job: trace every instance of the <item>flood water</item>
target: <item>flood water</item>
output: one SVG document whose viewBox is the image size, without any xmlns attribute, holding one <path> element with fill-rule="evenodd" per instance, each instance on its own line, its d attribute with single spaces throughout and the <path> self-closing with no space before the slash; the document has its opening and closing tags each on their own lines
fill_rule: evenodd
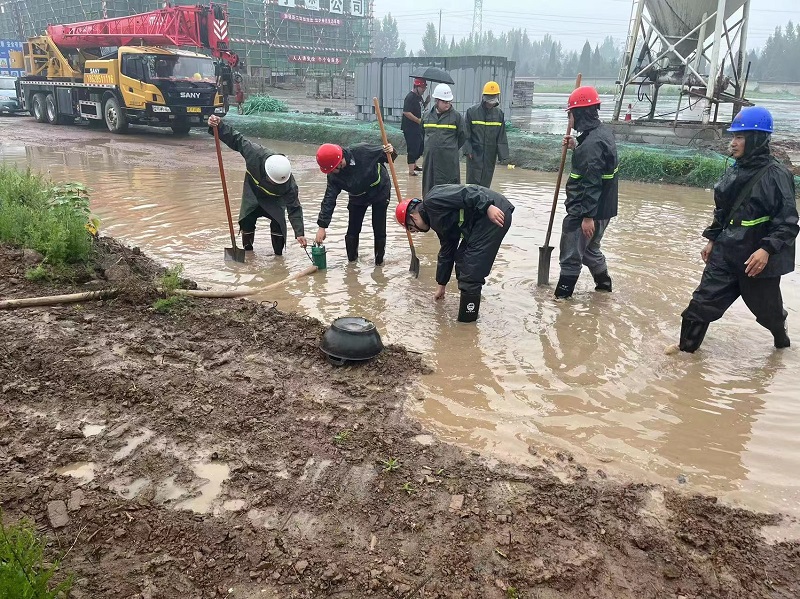
<svg viewBox="0 0 800 599">
<path fill-rule="evenodd" d="M 700 233 L 710 217 L 711 194 L 708 190 L 621 182 L 619 216 L 609 227 L 604 245 L 615 287 L 614 294 L 595 294 L 590 275 L 584 271 L 573 301 L 554 302 L 551 288 L 536 287 L 538 249 L 545 237 L 555 175 L 501 168 L 493 185 L 516 205 L 513 223 L 484 290 L 479 323 L 472 325 L 457 324 L 458 295 L 454 279 L 443 302 L 434 303 L 437 239 L 433 233 L 414 237 L 422 267 L 419 279 L 410 278 L 406 234 L 391 222 L 385 266 L 373 267 L 371 229 L 365 224 L 358 264 L 347 264 L 345 253 L 346 199 L 341 198 L 327 241 L 328 269 L 254 298 L 277 301 L 280 309 L 307 314 L 326 322 L 345 315 L 361 315 L 375 322 L 386 343 L 400 343 L 422 354 L 435 369 L 413 393 L 426 399 L 408 405 L 413 414 L 440 437 L 486 454 L 535 465 L 555 451 L 568 451 L 591 469 L 716 493 L 727 500 L 754 508 L 800 513 L 800 394 L 793 374 L 800 370 L 800 350 L 774 351 L 770 334 L 759 326 L 741 302 L 737 302 L 721 322 L 712 325 L 702 350 L 694 355 L 666 356 L 663 348 L 677 339 L 680 316 L 702 272 Z M 1 158 L 48 173 L 53 179 L 80 180 L 92 188 L 92 207 L 103 220 L 103 230 L 168 265 L 183 263 L 187 275 L 207 287 L 262 287 L 310 265 L 308 256 L 293 243 L 282 258 L 273 257 L 265 220 L 256 235 L 256 250 L 244 265 L 223 262 L 223 248 L 230 245 L 212 142 L 197 141 L 195 132 L 191 139 L 205 152 L 202 164 L 143 166 L 103 143 L 65 149 L 0 145 Z M 271 146 L 292 156 L 311 239 L 325 182 L 315 165 L 312 146 L 276 142 Z M 783 290 L 791 331 L 800 332 L 800 278 L 794 273 L 784 278 Z M 226 149 L 225 162 L 235 211 L 242 186 L 243 161 Z M 400 186 L 409 195 L 419 195 L 421 179 L 400 174 Z M 557 248 L 552 259 L 550 282 L 557 280 Z M 560 222 L 558 217 L 552 240 L 557 247 Z"/>
</svg>

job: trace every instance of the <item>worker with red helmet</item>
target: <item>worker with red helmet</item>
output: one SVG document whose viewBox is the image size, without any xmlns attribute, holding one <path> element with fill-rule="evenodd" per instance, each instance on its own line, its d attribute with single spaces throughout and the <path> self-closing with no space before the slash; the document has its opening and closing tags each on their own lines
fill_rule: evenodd
<svg viewBox="0 0 800 599">
<path fill-rule="evenodd" d="M 481 302 L 481 290 L 492 267 L 503 239 L 511 225 L 514 206 L 502 194 L 478 185 L 445 184 L 433 187 L 423 200 L 416 198 L 404 200 L 397 205 L 395 215 L 399 224 L 411 232 L 426 232 L 433 229 L 439 237 L 440 247 L 437 263 L 436 278 L 438 287 L 433 299 L 440 300 L 444 298 L 447 284 L 451 277 L 454 265 L 460 293 L 459 322 L 472 322 L 477 320 Z"/>
<path fill-rule="evenodd" d="M 432 95 L 436 105 L 423 116 L 423 127 L 425 132 L 422 192 L 424 198 L 433 186 L 443 184 L 457 184 L 461 182 L 460 173 L 459 148 L 463 146 L 466 139 L 466 130 L 463 117 L 452 105 L 454 95 L 449 85 L 441 83 L 436 86 Z"/>
<path fill-rule="evenodd" d="M 396 153 L 391 143 L 386 146 L 362 143 L 347 147 L 327 143 L 321 145 L 317 151 L 316 158 L 321 171 L 327 175 L 327 184 L 317 221 L 319 227 L 316 237 L 316 243 L 322 243 L 326 237 L 326 230 L 330 224 L 339 194 L 343 191 L 349 192 L 348 208 L 349 216 L 345 242 L 348 261 L 356 261 L 358 254 L 359 238 L 367 208 L 371 207 L 374 238 L 374 249 L 375 265 L 383 264 L 386 242 L 386 215 L 391 195 L 391 182 L 385 165 L 388 161 L 387 151 L 396 159 Z"/>
<path fill-rule="evenodd" d="M 303 247 L 307 245 L 304 232 L 303 211 L 299 199 L 299 191 L 291 170 L 291 164 L 286 156 L 274 152 L 250 141 L 217 116 L 213 115 L 208 119 L 209 133 L 213 135 L 213 128 L 217 128 L 220 140 L 233 150 L 239 152 L 247 162 L 238 222 L 242 236 L 242 245 L 246 251 L 252 251 L 258 217 L 267 217 L 270 221 L 271 240 L 275 255 L 281 256 L 286 243 L 287 231 L 286 216 L 287 212 L 297 242 Z"/>
<path fill-rule="evenodd" d="M 405 138 L 407 149 L 408 175 L 417 177 L 417 172 L 423 170 L 415 163 L 423 155 L 424 143 L 424 134 L 422 126 L 422 111 L 431 98 L 423 99 L 423 95 L 428 86 L 425 79 L 416 78 L 413 82 L 413 88 L 406 96 L 404 100 L 403 113 L 401 123 L 401 128 Z"/>
<path fill-rule="evenodd" d="M 560 276 L 555 292 L 555 298 L 567 298 L 572 295 L 583 265 L 588 267 L 594 279 L 597 291 L 612 291 L 612 281 L 609 275 L 605 257 L 600 248 L 601 241 L 611 218 L 617 216 L 618 202 L 618 160 L 614 134 L 599 119 L 600 98 L 595 88 L 588 86 L 575 88 L 569 97 L 567 110 L 571 128 L 579 133 L 577 137 L 566 136 L 562 143 L 573 150 L 570 174 L 566 184 L 566 215 L 563 221 L 560 244 Z"/>
<path fill-rule="evenodd" d="M 727 169 L 714 188 L 715 208 L 711 225 L 702 234 L 708 241 L 700 255 L 706 264 L 700 283 L 683 313 L 678 349 L 688 353 L 696 351 L 702 343 L 710 323 L 721 318 L 730 306 L 740 297 L 755 316 L 757 323 L 770 331 L 776 348 L 790 347 L 780 284 L 781 277 L 795 270 L 795 244 L 799 231 L 794 180 L 791 172 L 771 154 L 769 145 L 773 127 L 773 116 L 762 105 L 741 109 L 728 130 L 734 135 L 730 148 L 735 163 Z"/>
</svg>

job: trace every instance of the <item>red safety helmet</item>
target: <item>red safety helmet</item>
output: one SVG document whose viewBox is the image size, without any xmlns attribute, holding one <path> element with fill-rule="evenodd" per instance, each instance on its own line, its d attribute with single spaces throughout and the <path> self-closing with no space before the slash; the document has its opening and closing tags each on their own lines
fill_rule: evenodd
<svg viewBox="0 0 800 599">
<path fill-rule="evenodd" d="M 575 89 L 570 95 L 568 99 L 568 106 L 566 110 L 596 105 L 600 105 L 601 103 L 598 92 L 594 87 L 588 86 L 582 86 Z"/>
<path fill-rule="evenodd" d="M 411 198 L 401 201 L 396 207 L 395 214 L 397 222 L 404 228 L 407 228 L 406 221 L 409 209 L 412 206 L 422 201 L 418 198 Z"/>
<path fill-rule="evenodd" d="M 316 154 L 316 160 L 322 172 L 327 174 L 338 168 L 343 158 L 343 148 L 337 144 L 325 143 L 320 146 Z"/>
<path fill-rule="evenodd" d="M 425 79 L 416 78 L 413 83 L 414 87 L 418 87 L 419 86 L 423 87 L 427 87 L 427 83 Z"/>
</svg>

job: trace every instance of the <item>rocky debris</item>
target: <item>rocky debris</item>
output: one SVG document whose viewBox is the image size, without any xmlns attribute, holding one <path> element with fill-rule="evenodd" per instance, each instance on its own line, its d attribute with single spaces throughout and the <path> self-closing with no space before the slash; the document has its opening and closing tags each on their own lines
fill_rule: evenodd
<svg viewBox="0 0 800 599">
<path fill-rule="evenodd" d="M 47 503 L 47 510 L 48 518 L 51 526 L 55 529 L 65 527 L 69 522 L 68 512 L 66 503 L 62 500 L 54 500 Z"/>
<path fill-rule="evenodd" d="M 81 507 L 83 503 L 85 495 L 84 491 L 80 489 L 74 489 L 71 494 L 69 501 L 67 505 L 69 511 L 72 512 L 78 511 Z"/>
</svg>

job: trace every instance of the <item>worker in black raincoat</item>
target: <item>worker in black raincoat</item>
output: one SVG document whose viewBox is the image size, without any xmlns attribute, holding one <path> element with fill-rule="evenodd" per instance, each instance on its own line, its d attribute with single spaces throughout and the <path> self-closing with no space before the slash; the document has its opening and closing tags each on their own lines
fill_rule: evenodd
<svg viewBox="0 0 800 599">
<path fill-rule="evenodd" d="M 412 232 L 426 232 L 433 229 L 439 238 L 441 245 L 437 260 L 436 280 L 439 286 L 434 297 L 437 301 L 444 298 L 447 284 L 451 277 L 454 265 L 460 293 L 459 322 L 472 322 L 477 320 L 481 301 L 481 290 L 492 267 L 503 239 L 511 226 L 514 207 L 503 195 L 484 187 L 473 185 L 448 184 L 436 186 L 426 194 L 424 200 L 413 198 L 399 203 L 396 209 L 396 217 L 399 224 Z"/>
<path fill-rule="evenodd" d="M 319 227 L 315 240 L 320 245 L 326 237 L 326 229 L 330 224 L 339 194 L 344 190 L 349 193 L 348 211 L 349 216 L 345 242 L 348 261 L 356 261 L 358 254 L 359 238 L 367 209 L 371 207 L 374 238 L 374 249 L 375 265 L 383 264 L 386 244 L 386 216 L 391 194 L 391 182 L 386 166 L 388 161 L 387 152 L 391 153 L 394 161 L 397 155 L 391 143 L 385 146 L 361 143 L 346 148 L 328 143 L 319 147 L 316 158 L 322 172 L 327 174 L 327 184 L 317 221 Z"/>
<path fill-rule="evenodd" d="M 253 250 L 257 218 L 265 217 L 270 220 L 271 241 L 275 254 L 281 256 L 286 243 L 287 233 L 286 213 L 287 213 L 296 239 L 302 247 L 306 247 L 302 207 L 299 200 L 299 190 L 291 171 L 291 165 L 284 155 L 275 153 L 246 139 L 243 135 L 225 123 L 218 116 L 211 116 L 208 121 L 209 133 L 213 135 L 213 127 L 218 128 L 219 139 L 231 149 L 240 153 L 246 161 L 246 171 L 238 220 L 242 236 L 242 244 L 245 250 L 249 251 Z"/>
<path fill-rule="evenodd" d="M 495 81 L 489 81 L 484 85 L 481 103 L 471 107 L 467 111 L 465 117 L 466 141 L 462 149 L 463 153 L 467 158 L 466 175 L 466 183 L 491 187 L 496 161 L 504 162 L 508 160 L 509 152 L 505 124 L 505 117 L 503 111 L 499 108 L 500 100 L 500 87 Z"/>
<path fill-rule="evenodd" d="M 433 108 L 424 115 L 422 123 L 425 134 L 422 190 L 424 198 L 433 186 L 443 184 L 457 184 L 461 182 L 460 173 L 459 150 L 466 140 L 466 131 L 462 115 L 452 107 L 453 93 L 447 84 L 438 84 L 432 95 L 435 102 Z"/>
<path fill-rule="evenodd" d="M 598 112 L 600 103 L 599 95 L 593 87 L 584 86 L 575 89 L 569 97 L 568 108 L 571 127 L 581 134 L 576 138 L 571 136 L 565 137 L 564 144 L 573 149 L 571 173 L 565 187 L 566 197 L 565 205 L 567 213 L 563 221 L 560 243 L 560 275 L 555 292 L 555 298 L 567 298 L 572 295 L 583 265 L 588 267 L 595 281 L 595 290 L 612 292 L 612 284 L 605 257 L 599 246 L 611 219 L 617 215 L 618 205 L 618 159 L 614 136 L 610 129 L 600 121 Z"/>
<path fill-rule="evenodd" d="M 422 113 L 431 98 L 422 99 L 428 84 L 424 79 L 416 78 L 413 83 L 413 89 L 405 96 L 401 124 L 401 128 L 406 142 L 408 170 L 409 176 L 417 176 L 417 172 L 423 170 L 415 163 L 423 155 L 424 145 L 424 133 L 422 125 Z"/>
<path fill-rule="evenodd" d="M 700 283 L 682 317 L 679 350 L 691 353 L 700 347 L 710 323 L 719 319 L 740 295 L 760 325 L 772 332 L 775 347 L 784 348 L 790 346 L 780 287 L 780 276 L 793 272 L 795 265 L 795 240 L 799 232 L 793 175 L 770 154 L 769 142 L 773 127 L 772 115 L 765 108 L 758 106 L 743 109 L 734 119 L 729 130 L 734 133 L 730 151 L 736 162 L 728 168 L 714 188 L 715 208 L 713 222 L 702 234 L 709 241 L 700 254 L 706 265 Z"/>
</svg>

